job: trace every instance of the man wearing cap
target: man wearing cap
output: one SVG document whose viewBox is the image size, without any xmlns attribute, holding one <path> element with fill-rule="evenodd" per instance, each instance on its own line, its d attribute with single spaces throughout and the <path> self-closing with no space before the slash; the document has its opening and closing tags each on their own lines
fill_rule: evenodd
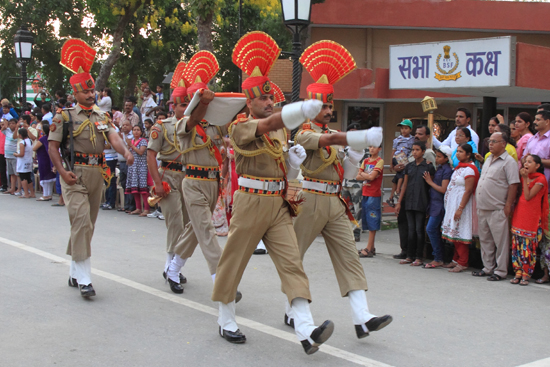
<svg viewBox="0 0 550 367">
<path fill-rule="evenodd" d="M 263 240 L 280 277 L 282 288 L 294 313 L 295 332 L 307 354 L 315 353 L 332 334 L 335 325 L 329 320 L 317 327 L 314 323 L 309 307 L 311 299 L 308 279 L 303 269 L 295 233 L 292 226 L 291 216 L 296 210 L 296 203 L 286 201 L 287 175 L 286 153 L 283 149 L 283 143 L 287 138 L 284 128 L 295 129 L 308 118 L 314 118 L 320 111 L 323 102 L 316 100 L 294 103 L 284 106 L 280 113 L 273 113 L 273 92 L 268 75 L 281 50 L 270 36 L 262 32 L 250 32 L 239 40 L 233 51 L 233 62 L 249 76 L 243 83 L 242 88 L 247 98 L 246 103 L 251 116 L 241 115 L 229 126 L 229 133 L 235 153 L 236 170 L 239 175 L 239 187 L 234 196 L 234 203 L 228 238 L 217 268 L 212 300 L 219 303 L 219 315 L 218 320 L 220 336 L 233 343 L 245 343 L 246 337 L 240 331 L 236 322 L 235 309 L 236 291 L 248 262 L 259 241 Z M 288 155 L 293 167 L 298 167 L 305 158 L 299 147 L 292 147 Z M 248 50 L 253 50 L 258 57 L 248 58 Z"/>
<path fill-rule="evenodd" d="M 200 51 L 192 57 L 186 67 L 185 79 L 195 81 L 192 85 L 187 88 L 187 98 L 192 101 L 194 94 L 199 92 L 200 102 L 193 111 L 192 115 L 200 115 L 200 119 L 191 118 L 183 121 L 176 126 L 176 133 L 181 149 L 182 159 L 185 164 L 185 178 L 182 185 L 183 200 L 190 220 L 186 225 L 181 238 L 174 250 L 174 255 L 167 272 L 167 276 L 171 284 L 178 282 L 178 273 L 199 244 L 209 269 L 213 282 L 216 277 L 216 270 L 222 251 L 217 239 L 215 228 L 212 221 L 212 213 L 216 206 L 220 188 L 220 166 L 222 162 L 221 154 L 213 140 L 220 134 L 216 128 L 208 128 L 206 121 L 201 122 L 208 105 L 214 98 L 214 93 L 207 89 L 207 83 L 212 79 L 219 69 L 218 63 L 214 55 L 207 51 Z"/>
<path fill-rule="evenodd" d="M 147 153 L 148 170 L 154 183 L 154 195 L 162 199 L 158 201 L 163 213 L 167 230 L 166 257 L 163 274 L 174 293 L 183 293 L 183 285 L 188 280 L 182 275 L 178 273 L 178 280 L 174 281 L 167 277 L 167 272 L 175 252 L 175 247 L 183 245 L 183 235 L 185 226 L 189 221 L 189 217 L 185 207 L 182 189 L 182 183 L 185 177 L 185 168 L 180 145 L 175 131 L 178 124 L 185 124 L 188 120 L 183 116 L 189 102 L 185 80 L 182 74 L 185 63 L 180 62 L 175 70 L 171 85 L 173 89 L 172 100 L 175 115 L 164 120 L 157 121 L 151 130 Z M 166 192 L 163 185 L 163 181 L 170 187 L 170 191 Z M 159 168 L 157 164 L 157 159 L 162 162 Z"/>
<path fill-rule="evenodd" d="M 300 252 L 302 258 L 318 234 L 323 235 L 340 288 L 341 296 L 349 298 L 357 338 L 363 338 L 369 335 L 369 331 L 380 330 L 392 321 L 392 317 L 388 315 L 377 317 L 369 312 L 366 296 L 367 284 L 363 268 L 360 262 L 353 235 L 352 222 L 357 223 L 340 195 L 344 177 L 353 178 L 357 176 L 359 162 L 368 146 L 380 146 L 382 139 L 382 129 L 377 127 L 364 131 L 337 132 L 328 128 L 333 108 L 333 84 L 355 69 L 355 62 L 348 67 L 335 67 L 339 74 L 329 73 L 328 64 L 308 62 L 309 59 L 318 58 L 330 59 L 332 55 L 337 54 L 341 57 L 349 53 L 343 46 L 331 41 L 318 41 L 305 50 L 300 60 L 317 82 L 309 85 L 307 91 L 309 99 L 317 99 L 323 103 L 322 110 L 311 122 L 303 124 L 302 130 L 295 135 L 295 143 L 300 144 L 306 149 L 307 157 L 301 166 L 303 177 L 302 190 L 298 197 L 304 201 L 294 224 Z M 286 325 L 294 326 L 292 308 L 287 302 L 285 320 Z M 350 145 L 347 156 L 343 158 L 337 147 Z M 335 57 L 333 66 L 342 65 Z"/>
<path fill-rule="evenodd" d="M 91 243 L 101 199 L 105 179 L 110 180 L 112 175 L 107 168 L 103 152 L 106 140 L 118 152 L 126 157 L 129 164 L 133 164 L 133 156 L 126 148 L 104 113 L 95 108 L 94 80 L 89 73 L 96 53 L 89 45 L 77 38 L 65 42 L 61 52 L 61 65 L 75 73 L 70 79 L 78 104 L 73 108 L 58 111 L 52 121 L 49 137 L 49 154 L 52 162 L 61 176 L 61 184 L 71 225 L 71 231 L 67 254 L 72 256 L 70 268 L 69 286 L 80 288 L 80 292 L 83 297 L 90 297 L 96 294 L 91 282 Z M 61 146 L 65 160 L 63 163 L 59 153 Z"/>
</svg>

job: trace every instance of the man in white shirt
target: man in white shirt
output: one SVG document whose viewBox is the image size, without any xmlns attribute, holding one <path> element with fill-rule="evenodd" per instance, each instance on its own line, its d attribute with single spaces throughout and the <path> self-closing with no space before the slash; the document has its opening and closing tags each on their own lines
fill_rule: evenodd
<svg viewBox="0 0 550 367">
<path fill-rule="evenodd" d="M 452 151 L 456 150 L 458 146 L 455 140 L 456 133 L 457 129 L 463 127 L 467 127 L 471 131 L 472 139 L 476 145 L 479 150 L 479 137 L 470 125 L 471 117 L 471 113 L 468 109 L 464 108 L 458 108 L 456 113 L 455 120 L 455 125 L 456 127 L 443 142 L 439 142 L 434 136 L 433 140 L 433 144 L 434 148 L 438 149 L 440 145 L 445 145 L 450 146 Z"/>
<path fill-rule="evenodd" d="M 45 103 L 42 107 L 42 112 L 43 114 L 42 121 L 49 121 L 47 122 L 51 125 L 52 123 L 53 115 L 51 111 L 52 107 L 53 106 L 49 103 Z"/>
<path fill-rule="evenodd" d="M 143 94 L 143 101 L 140 108 L 140 111 L 142 115 L 143 120 L 144 120 L 148 117 L 155 119 L 154 118 L 154 108 L 157 107 L 157 103 L 154 101 L 153 96 L 149 87 L 148 86 L 143 89 L 144 96 Z"/>
<path fill-rule="evenodd" d="M 14 118 L 10 113 L 10 108 L 9 104 L 5 104 L 3 105 L 2 106 L 2 114 L 0 118 L 0 122 L 1 120 L 5 120 L 9 121 L 13 119 Z"/>
</svg>

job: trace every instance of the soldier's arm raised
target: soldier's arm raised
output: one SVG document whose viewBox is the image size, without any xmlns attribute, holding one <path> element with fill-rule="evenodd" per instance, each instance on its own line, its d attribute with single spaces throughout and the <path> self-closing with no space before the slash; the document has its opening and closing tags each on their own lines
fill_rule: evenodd
<svg viewBox="0 0 550 367">
<path fill-rule="evenodd" d="M 198 105 L 194 109 L 190 117 L 187 121 L 186 126 L 186 132 L 190 131 L 197 125 L 201 122 L 205 115 L 207 110 L 208 105 L 214 98 L 214 92 L 207 89 L 201 91 L 197 91 L 197 93 L 200 93 L 200 101 Z"/>
</svg>

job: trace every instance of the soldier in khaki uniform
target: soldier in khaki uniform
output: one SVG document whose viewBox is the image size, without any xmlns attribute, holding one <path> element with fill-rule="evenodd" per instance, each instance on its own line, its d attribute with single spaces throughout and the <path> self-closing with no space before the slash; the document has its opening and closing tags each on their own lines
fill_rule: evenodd
<svg viewBox="0 0 550 367">
<path fill-rule="evenodd" d="M 66 41 L 62 49 L 61 64 L 75 73 L 70 80 L 77 103 L 75 107 L 58 111 L 51 124 L 49 138 L 49 155 L 54 165 L 62 178 L 61 183 L 71 225 L 71 233 L 67 252 L 72 258 L 70 269 L 69 285 L 80 288 L 81 295 L 85 297 L 96 296 L 91 280 L 91 243 L 100 204 L 105 179 L 110 180 L 112 176 L 107 168 L 103 152 L 106 139 L 115 150 L 126 158 L 129 164 L 133 164 L 133 156 L 126 148 L 105 114 L 95 107 L 94 80 L 89 73 L 95 56 L 95 51 L 83 41 L 75 39 Z M 60 145 L 63 150 L 65 161 L 63 163 L 59 154 Z M 73 136 L 68 138 L 65 134 Z"/>
<path fill-rule="evenodd" d="M 241 38 L 235 47 L 232 60 L 249 76 L 242 85 L 251 115 L 239 115 L 238 119 L 230 125 L 229 132 L 235 152 L 236 170 L 239 175 L 239 187 L 234 196 L 233 214 L 230 225 L 229 236 L 217 268 L 212 300 L 219 302 L 219 331 L 221 336 L 231 343 L 245 343 L 246 337 L 239 331 L 235 318 L 235 294 L 245 268 L 259 241 L 263 239 L 281 279 L 282 288 L 295 313 L 296 333 L 307 354 L 313 354 L 331 335 L 335 324 L 328 320 L 318 327 L 314 325 L 308 303 L 311 299 L 308 279 L 304 272 L 291 219 L 291 208 L 285 197 L 287 185 L 285 156 L 282 143 L 287 139 L 283 127 L 295 128 L 308 117 L 314 117 L 319 111 L 321 104 L 318 100 L 286 105 L 280 113 L 273 114 L 273 93 L 267 74 L 280 53 L 280 49 L 272 38 L 261 32 L 251 32 Z M 241 58 L 248 49 L 254 49 L 256 54 L 262 53 L 264 57 L 256 57 L 250 60 Z"/>
<path fill-rule="evenodd" d="M 185 124 L 189 118 L 183 116 L 189 102 L 186 86 L 188 83 L 183 77 L 186 64 L 181 61 L 176 68 L 171 84 L 174 89 L 172 96 L 173 108 L 176 116 L 157 122 L 152 128 L 148 145 L 147 158 L 148 168 L 154 183 L 155 195 L 162 198 L 159 202 L 164 216 L 167 230 L 166 259 L 163 275 L 168 282 L 172 291 L 176 293 L 183 293 L 183 285 L 188 280 L 182 275 L 178 273 L 178 281 L 173 281 L 167 278 L 167 272 L 177 247 L 183 245 L 183 235 L 185 226 L 189 221 L 189 217 L 185 207 L 182 189 L 182 183 L 185 177 L 185 168 L 180 143 L 175 132 L 178 124 Z M 164 190 L 163 181 L 169 185 L 170 189 L 169 193 Z M 157 159 L 161 161 L 161 165 L 157 168 Z"/>
<path fill-rule="evenodd" d="M 300 59 L 304 66 L 318 82 L 308 86 L 307 90 L 309 99 L 317 99 L 324 103 L 322 110 L 310 123 L 305 123 L 295 137 L 295 142 L 305 148 L 307 156 L 301 167 L 303 176 L 302 189 L 299 198 L 304 200 L 303 207 L 295 221 L 294 226 L 302 258 L 309 247 L 319 233 L 323 235 L 339 284 L 342 297 L 348 296 L 352 310 L 352 317 L 358 338 L 367 337 L 370 331 L 380 330 L 392 321 L 391 316 L 376 317 L 369 312 L 366 296 L 367 284 L 363 268 L 360 263 L 351 224 L 355 220 L 340 195 L 345 172 L 350 177 L 355 178 L 359 161 L 363 155 L 363 149 L 369 146 L 379 146 L 382 141 L 382 133 L 380 128 L 374 128 L 367 131 L 340 133 L 327 128 L 332 114 L 333 83 L 355 69 L 355 63 L 345 48 L 333 41 L 320 41 L 306 49 Z M 334 145 L 348 145 L 360 151 L 349 150 L 348 156 L 343 159 Z M 288 304 L 284 322 L 292 326 L 292 309 Z M 310 62 L 319 57 L 329 60 L 333 59 L 333 64 Z M 338 74 L 329 72 L 336 69 Z M 349 55 L 347 65 L 345 55 Z"/>
<path fill-rule="evenodd" d="M 216 270 L 222 250 L 218 242 L 216 233 L 212 220 L 212 214 L 216 205 L 220 187 L 220 166 L 222 162 L 221 153 L 213 141 L 220 133 L 216 127 L 208 128 L 208 122 L 201 123 L 198 119 L 189 119 L 184 123 L 180 123 L 177 127 L 176 134 L 181 147 L 182 159 L 185 163 L 185 171 L 186 177 L 183 181 L 182 190 L 185 206 L 190 219 L 185 228 L 181 240 L 175 248 L 175 255 L 172 260 L 167 274 L 172 283 L 177 281 L 179 272 L 189 257 L 191 257 L 199 242 L 213 281 L 215 280 Z M 195 93 L 200 93 L 200 102 L 193 112 L 203 117 L 208 104 L 214 99 L 214 93 L 207 89 L 207 84 L 219 69 L 217 61 L 214 55 L 207 51 L 200 51 L 192 57 L 187 65 L 185 76 L 187 80 L 193 80 L 194 84 L 187 88 L 188 98 L 192 99 Z"/>
</svg>

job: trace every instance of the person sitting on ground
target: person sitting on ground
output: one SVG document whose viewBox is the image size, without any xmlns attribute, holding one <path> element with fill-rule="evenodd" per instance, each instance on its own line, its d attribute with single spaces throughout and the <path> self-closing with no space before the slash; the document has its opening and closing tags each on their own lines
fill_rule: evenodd
<svg viewBox="0 0 550 367">
<path fill-rule="evenodd" d="M 409 156 L 412 150 L 412 146 L 415 140 L 415 137 L 411 135 L 412 129 L 412 122 L 409 120 L 404 120 L 396 126 L 400 127 L 401 135 L 393 140 L 392 157 L 390 167 L 390 171 L 393 172 L 395 166 L 402 164 L 406 164 Z M 394 207 L 394 196 L 399 198 L 402 188 L 404 176 L 404 170 L 396 173 L 392 181 L 392 190 L 390 194 L 390 198 L 386 201 L 390 207 Z"/>
<path fill-rule="evenodd" d="M 436 158 L 437 168 L 433 180 L 427 172 L 423 173 L 427 184 L 431 186 L 430 191 L 430 204 L 428 213 L 429 217 L 426 229 L 433 250 L 434 260 L 424 266 L 425 269 L 436 268 L 443 266 L 443 250 L 441 234 L 441 224 L 445 214 L 444 201 L 444 197 L 452 175 L 453 171 L 450 165 L 451 157 L 452 153 L 451 148 L 445 145 L 440 145 L 439 149 L 436 149 Z"/>
<path fill-rule="evenodd" d="M 548 231 L 548 221 L 549 207 L 547 198 L 548 194 L 548 183 L 544 175 L 544 167 L 542 164 L 541 158 L 536 155 L 527 155 L 523 167 L 520 171 L 522 192 L 517 203 L 513 214 L 511 231 L 512 235 L 512 260 L 515 276 L 511 281 L 512 284 L 528 285 L 536 264 L 536 249 L 542 237 L 542 230 Z"/>
<path fill-rule="evenodd" d="M 445 213 L 442 226 L 442 237 L 454 245 L 454 254 L 452 262 L 443 267 L 449 268 L 449 272 L 457 273 L 467 269 L 469 260 L 469 246 L 472 241 L 473 209 L 474 192 L 479 178 L 479 172 L 476 166 L 472 163 L 473 155 L 473 151 L 472 146 L 466 143 L 457 148 L 456 156 L 459 162 L 455 168 L 445 194 L 444 201 Z"/>
<path fill-rule="evenodd" d="M 411 155 L 416 160 L 406 165 L 402 194 L 396 207 L 396 214 L 398 215 L 401 208 L 402 201 L 404 200 L 404 210 L 406 210 L 408 230 L 407 258 L 400 261 L 400 264 L 411 264 L 411 266 L 419 266 L 423 265 L 423 255 L 425 244 L 425 222 L 429 201 L 429 187 L 424 178 L 424 174 L 427 173 L 433 178 L 435 170 L 432 164 L 427 162 L 423 157 L 426 150 L 426 145 L 422 142 L 417 141 L 413 143 Z"/>
<path fill-rule="evenodd" d="M 381 188 L 383 178 L 384 160 L 378 156 L 383 147 L 369 147 L 370 157 L 364 160 L 355 180 L 363 182 L 362 191 L 362 216 L 361 221 L 363 230 L 369 230 L 369 237 L 367 247 L 359 251 L 359 257 L 372 257 L 376 255 L 374 243 L 376 232 L 381 230 L 381 211 L 382 203 L 381 199 L 382 195 Z"/>
</svg>

